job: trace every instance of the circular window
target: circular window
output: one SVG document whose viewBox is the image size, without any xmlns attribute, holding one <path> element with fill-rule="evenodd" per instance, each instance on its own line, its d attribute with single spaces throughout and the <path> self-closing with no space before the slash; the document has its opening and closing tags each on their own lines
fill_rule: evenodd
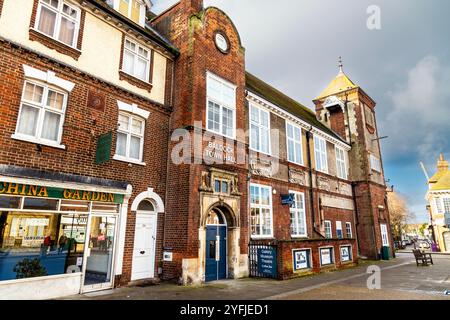
<svg viewBox="0 0 450 320">
<path fill-rule="evenodd" d="M 229 45 L 228 40 L 225 35 L 224 35 L 220 33 L 216 33 L 215 38 L 215 42 L 218 49 L 223 53 L 228 53 L 229 49 Z"/>
</svg>

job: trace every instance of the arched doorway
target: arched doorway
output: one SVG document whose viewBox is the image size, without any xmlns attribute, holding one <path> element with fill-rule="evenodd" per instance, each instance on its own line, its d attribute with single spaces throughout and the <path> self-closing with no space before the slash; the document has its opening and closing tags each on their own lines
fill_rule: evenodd
<svg viewBox="0 0 450 320">
<path fill-rule="evenodd" d="M 161 198 L 150 188 L 148 190 L 137 195 L 131 207 L 132 212 L 136 212 L 136 218 L 133 251 L 131 281 L 153 278 L 155 277 L 156 241 L 157 235 L 157 221 L 158 213 L 164 213 L 164 206 Z"/>
<path fill-rule="evenodd" d="M 205 281 L 211 281 L 225 279 L 227 278 L 227 222 L 226 217 L 220 208 L 215 207 L 210 210 L 206 219 L 206 224 L 205 269 Z"/>
</svg>

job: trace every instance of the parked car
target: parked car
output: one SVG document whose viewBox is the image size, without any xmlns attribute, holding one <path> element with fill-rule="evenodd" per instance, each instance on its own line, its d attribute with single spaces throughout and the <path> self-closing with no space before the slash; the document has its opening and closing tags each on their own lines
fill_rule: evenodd
<svg viewBox="0 0 450 320">
<path fill-rule="evenodd" d="M 431 247 L 431 242 L 430 244 L 429 240 L 420 240 L 417 242 L 417 246 L 421 249 L 430 249 Z"/>
<path fill-rule="evenodd" d="M 396 250 L 406 249 L 405 248 L 405 244 L 404 246 L 403 241 L 394 241 L 394 245 Z"/>
</svg>

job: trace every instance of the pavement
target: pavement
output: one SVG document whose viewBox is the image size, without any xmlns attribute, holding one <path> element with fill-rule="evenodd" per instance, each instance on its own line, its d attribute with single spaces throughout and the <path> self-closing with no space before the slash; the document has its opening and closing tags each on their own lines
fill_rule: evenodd
<svg viewBox="0 0 450 320">
<path fill-rule="evenodd" d="M 389 300 L 393 299 L 404 300 L 450 300 L 450 295 L 444 295 L 445 290 L 450 290 L 450 255 L 433 255 L 434 265 L 417 267 L 413 254 L 409 253 L 396 253 L 397 258 L 387 261 L 373 261 L 361 260 L 358 266 L 352 268 L 329 272 L 283 281 L 268 279 L 249 278 L 233 280 L 218 281 L 195 287 L 187 287 L 165 282 L 155 285 L 140 287 L 124 287 L 103 291 L 67 297 L 63 299 L 84 300 L 256 300 L 260 299 L 267 300 Z M 380 289 L 368 289 L 367 284 L 368 279 L 372 274 L 367 273 L 367 267 L 376 265 L 381 269 L 379 280 Z"/>
</svg>

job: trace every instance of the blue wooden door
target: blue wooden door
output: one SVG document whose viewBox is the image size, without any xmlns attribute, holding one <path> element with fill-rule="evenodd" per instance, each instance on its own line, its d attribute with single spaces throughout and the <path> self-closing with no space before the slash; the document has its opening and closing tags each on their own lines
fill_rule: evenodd
<svg viewBox="0 0 450 320">
<path fill-rule="evenodd" d="M 227 230 L 226 226 L 218 226 L 212 225 L 206 227 L 206 255 L 205 278 L 206 281 L 211 281 L 218 280 L 226 278 L 226 269 L 227 251 L 226 238 Z"/>
</svg>

